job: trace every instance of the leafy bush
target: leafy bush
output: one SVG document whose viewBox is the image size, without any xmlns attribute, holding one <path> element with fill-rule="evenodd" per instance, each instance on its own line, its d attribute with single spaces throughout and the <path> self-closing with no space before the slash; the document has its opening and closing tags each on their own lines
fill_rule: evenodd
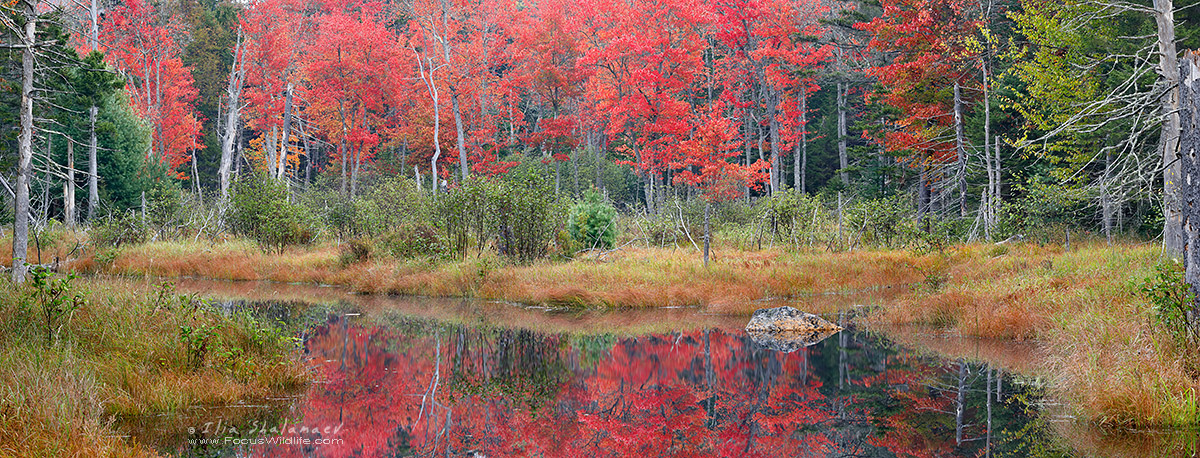
<svg viewBox="0 0 1200 458">
<path fill-rule="evenodd" d="M 258 174 L 238 179 L 231 202 L 229 221 L 233 230 L 254 240 L 265 249 L 274 250 L 282 254 L 284 247 L 310 243 L 315 237 L 315 229 L 310 214 L 305 207 L 289 202 L 287 190 L 283 184 L 274 180 L 268 180 Z"/>
<path fill-rule="evenodd" d="M 774 196 L 761 200 L 757 207 L 759 216 L 755 224 L 763 226 L 758 230 L 776 242 L 797 247 L 802 244 L 812 244 L 822 237 L 822 229 L 830 219 L 829 213 L 818 198 L 793 189 L 789 189 Z"/>
<path fill-rule="evenodd" d="M 85 303 L 82 295 L 74 293 L 70 283 L 74 275 L 55 278 L 53 271 L 43 266 L 34 266 L 30 271 L 30 284 L 31 288 L 27 300 L 36 304 L 43 319 L 43 328 L 47 346 L 51 345 L 59 336 L 62 329 L 77 309 Z"/>
<path fill-rule="evenodd" d="M 913 220 L 913 206 L 908 195 L 899 194 L 894 196 L 880 199 L 862 201 L 846 210 L 844 230 L 855 232 L 860 244 L 872 244 L 889 247 L 908 242 L 901 237 L 904 232 L 905 226 L 911 224 Z"/>
<path fill-rule="evenodd" d="M 98 248 L 115 248 L 128 244 L 138 244 L 149 240 L 151 232 L 147 225 L 142 223 L 142 219 L 130 211 L 116 217 L 107 218 L 93 224 L 89 236 L 91 243 Z"/>
<path fill-rule="evenodd" d="M 368 260 L 376 255 L 376 250 L 372 241 L 368 239 L 356 238 L 348 241 L 340 246 L 340 261 L 342 265 L 348 265 Z"/>
<path fill-rule="evenodd" d="M 1005 204 L 1000 211 L 996 237 L 1002 239 L 1018 234 L 1024 234 L 1027 239 L 1041 244 L 1065 241 L 1067 231 L 1094 214 L 1088 207 L 1091 198 L 1085 189 L 1068 185 L 1035 183 L 1017 187 L 1023 194 L 1019 200 Z"/>
<path fill-rule="evenodd" d="M 426 256 L 439 256 L 445 253 L 444 245 L 434 228 L 426 224 L 413 225 L 405 224 L 380 236 L 379 243 L 391 256 L 405 259 Z"/>
<path fill-rule="evenodd" d="M 492 201 L 500 227 L 497 246 L 501 254 L 525 262 L 546 256 L 551 242 L 565 215 L 565 208 L 555 195 L 552 188 L 546 180 L 530 173 L 502 181 Z"/>
<path fill-rule="evenodd" d="M 1156 275 L 1144 280 L 1139 291 L 1151 301 L 1157 322 L 1174 337 L 1182 342 L 1191 344 L 1197 342 L 1200 332 L 1195 323 L 1197 317 L 1192 316 L 1192 311 L 1195 304 L 1195 296 L 1184 279 L 1185 268 L 1180 262 L 1168 261 L 1156 265 Z"/>
<path fill-rule="evenodd" d="M 498 253 L 525 263 L 546 256 L 549 252 L 549 247 L 564 218 L 565 209 L 545 179 L 529 173 L 517 173 L 502 179 L 474 177 L 438 196 L 433 209 L 433 220 L 444 237 L 446 254 L 464 257 L 473 244 L 481 250 L 490 241 L 494 241 Z"/>
<path fill-rule="evenodd" d="M 567 225 L 571 236 L 574 240 L 581 243 L 584 248 L 611 248 L 614 244 L 617 235 L 615 223 L 616 211 L 612 205 L 606 202 L 597 192 L 588 190 L 583 198 L 571 208 Z"/>
</svg>

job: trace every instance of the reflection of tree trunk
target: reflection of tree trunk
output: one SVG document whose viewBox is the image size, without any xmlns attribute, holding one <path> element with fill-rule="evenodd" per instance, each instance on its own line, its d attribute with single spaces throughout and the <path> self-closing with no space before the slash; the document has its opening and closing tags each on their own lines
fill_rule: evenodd
<svg viewBox="0 0 1200 458">
<path fill-rule="evenodd" d="M 704 355 L 705 385 L 708 398 L 706 402 L 708 411 L 706 419 L 705 426 L 710 428 L 714 426 L 716 422 L 716 415 L 715 407 L 717 395 L 714 391 L 713 383 L 715 379 L 714 370 L 712 361 L 710 329 L 703 330 Z"/>
<path fill-rule="evenodd" d="M 961 445 L 963 441 L 963 416 L 965 404 L 965 385 L 967 374 L 967 364 L 961 360 L 959 363 L 959 371 L 957 389 L 955 404 L 955 439 L 957 445 Z"/>
<path fill-rule="evenodd" d="M 996 377 L 996 402 L 1003 402 L 1002 391 L 1003 371 L 998 369 Z"/>
<path fill-rule="evenodd" d="M 985 456 L 990 458 L 991 454 L 992 419 L 992 393 L 991 388 L 992 384 L 993 372 L 992 368 L 988 367 L 987 369 L 987 383 L 985 391 L 987 397 L 986 401 L 987 411 L 986 434 L 985 445 Z"/>
<path fill-rule="evenodd" d="M 845 383 L 849 382 L 847 345 L 848 333 L 844 332 L 838 334 L 839 358 L 838 368 L 839 372 L 838 385 L 839 391 L 843 389 Z M 838 317 L 838 325 L 845 328 L 845 316 L 844 312 L 839 312 Z"/>
<path fill-rule="evenodd" d="M 340 366 L 339 373 L 345 374 L 346 362 L 345 360 L 349 334 L 348 325 L 348 320 L 343 314 L 342 319 L 343 343 L 340 359 Z M 346 392 L 346 384 L 344 380 L 341 386 L 341 390 L 339 406 L 339 423 L 344 422 L 344 415 Z"/>
</svg>

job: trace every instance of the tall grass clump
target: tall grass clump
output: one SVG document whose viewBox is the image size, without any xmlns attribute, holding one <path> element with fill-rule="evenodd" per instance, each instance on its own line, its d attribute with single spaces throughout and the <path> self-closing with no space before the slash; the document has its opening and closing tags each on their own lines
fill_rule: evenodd
<svg viewBox="0 0 1200 458">
<path fill-rule="evenodd" d="M 154 292 L 133 283 L 87 284 L 39 270 L 28 284 L 0 287 L 0 456 L 153 456 L 151 451 L 114 429 L 114 416 L 180 412 L 192 406 L 235 403 L 294 391 L 306 385 L 309 377 L 299 360 L 298 347 L 287 327 L 256 318 L 248 312 L 224 313 L 194 297 L 174 294 L 168 284 Z"/>
</svg>

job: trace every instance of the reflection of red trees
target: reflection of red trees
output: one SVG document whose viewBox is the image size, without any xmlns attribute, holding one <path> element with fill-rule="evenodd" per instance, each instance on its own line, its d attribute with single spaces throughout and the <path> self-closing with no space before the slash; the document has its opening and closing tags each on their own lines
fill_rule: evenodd
<svg viewBox="0 0 1200 458">
<path fill-rule="evenodd" d="M 715 331 L 603 341 L 595 345 L 605 349 L 598 358 L 565 336 L 546 336 L 527 331 L 450 329 L 419 325 L 382 328 L 357 327 L 335 322 L 318 330 L 306 347 L 323 382 L 314 386 L 295 413 L 305 426 L 344 425 L 338 436 L 344 443 L 319 447 L 320 456 L 474 456 L 533 456 L 556 457 L 613 456 L 761 456 L 776 455 L 827 456 L 837 448 L 826 426 L 838 416 L 831 400 L 820 393 L 822 381 L 807 374 L 811 348 L 786 355 L 761 349 L 745 338 Z M 907 456 L 923 456 L 908 452 L 915 436 L 889 434 L 871 443 Z M 304 456 L 314 452 L 297 446 L 264 447 L 255 450 L 262 456 Z M 906 376 L 915 387 L 917 375 L 892 372 L 892 379 L 876 383 L 897 384 Z M 889 427 L 902 427 L 898 419 Z"/>
</svg>

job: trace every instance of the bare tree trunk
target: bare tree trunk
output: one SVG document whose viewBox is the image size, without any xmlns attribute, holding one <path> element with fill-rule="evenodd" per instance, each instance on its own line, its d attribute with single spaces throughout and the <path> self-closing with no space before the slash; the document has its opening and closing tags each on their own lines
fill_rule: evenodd
<svg viewBox="0 0 1200 458">
<path fill-rule="evenodd" d="M 228 104 L 226 112 L 225 129 L 218 172 L 220 184 L 220 198 L 222 202 L 228 202 L 230 182 L 230 172 L 233 165 L 235 141 L 238 137 L 240 106 L 240 95 L 245 72 L 242 67 L 244 59 L 241 27 L 239 26 L 237 33 L 234 55 L 234 60 L 231 67 L 227 90 Z M 93 155 L 95 146 L 93 135 Z"/>
<path fill-rule="evenodd" d="M 750 166 L 753 162 L 752 158 L 751 129 L 753 116 L 752 115 L 749 107 L 744 109 L 743 118 L 743 139 L 745 158 L 745 166 Z M 745 198 L 749 201 L 751 191 L 748 185 L 744 187 L 744 192 Z M 750 98 L 747 94 L 746 99 Z"/>
<path fill-rule="evenodd" d="M 97 138 L 95 129 L 96 119 L 99 112 L 94 100 L 89 109 L 89 149 L 88 154 L 89 160 L 88 197 L 87 218 L 90 220 L 96 216 L 98 201 L 98 178 L 97 155 Z M 98 0 L 91 0 L 89 14 L 90 23 L 89 40 L 90 51 L 98 51 Z"/>
<path fill-rule="evenodd" d="M 920 166 L 920 170 L 918 186 L 918 209 L 917 220 L 918 226 L 923 226 L 927 229 L 926 221 L 930 212 L 930 199 L 931 201 L 928 173 L 928 165 L 923 163 Z"/>
<path fill-rule="evenodd" d="M 1157 41 L 1160 59 L 1159 72 L 1161 76 L 1160 84 L 1165 90 L 1161 103 L 1161 112 L 1164 117 L 1160 141 L 1164 178 L 1164 251 L 1173 255 L 1183 254 L 1183 225 L 1181 211 L 1180 165 L 1178 159 L 1178 153 L 1180 137 L 1180 120 L 1178 112 L 1180 105 L 1180 95 L 1178 86 L 1180 78 L 1172 0 L 1153 0 L 1154 12 L 1157 28 Z"/>
<path fill-rule="evenodd" d="M 837 144 L 839 157 L 840 173 L 840 178 L 843 185 L 849 186 L 848 164 L 846 112 L 846 95 L 847 87 L 846 83 L 839 81 L 837 84 L 837 94 L 836 96 L 838 124 L 837 128 L 838 136 Z"/>
<path fill-rule="evenodd" d="M 348 171 L 347 148 L 345 138 L 339 139 L 338 147 L 338 151 L 341 162 L 340 173 L 341 171 L 340 192 L 343 197 L 350 195 L 349 194 L 348 181 Z"/>
<path fill-rule="evenodd" d="M 416 54 L 421 78 L 426 85 L 429 92 L 434 109 L 434 123 L 433 138 L 434 154 L 431 159 L 431 167 L 432 189 L 435 196 L 438 191 L 438 178 L 437 161 L 440 159 L 441 151 L 439 139 L 440 131 L 440 117 L 439 94 L 434 77 L 434 72 L 436 68 L 432 66 L 432 59 L 429 63 L 427 72 L 425 63 L 422 59 L 421 55 L 413 48 L 414 53 Z"/>
<path fill-rule="evenodd" d="M 64 181 L 63 199 L 64 201 L 64 223 L 68 229 L 74 229 L 76 225 L 75 188 L 74 140 L 67 137 L 66 179 Z"/>
<path fill-rule="evenodd" d="M 97 0 L 91 0 L 90 3 L 89 13 L 90 27 L 88 38 L 88 44 L 91 51 L 96 51 L 98 48 L 98 19 L 99 9 Z"/>
<path fill-rule="evenodd" d="M 703 255 L 704 265 L 707 269 L 709 262 L 710 255 L 711 235 L 710 215 L 711 211 L 711 202 L 705 201 L 704 228 L 705 232 L 704 239 L 704 251 Z"/>
<path fill-rule="evenodd" d="M 467 179 L 469 172 L 469 166 L 465 149 L 464 133 L 458 98 L 457 90 L 452 87 L 452 106 L 455 123 L 457 142 L 457 149 L 459 158 L 461 177 L 464 183 Z"/>
<path fill-rule="evenodd" d="M 990 125 L 991 121 L 990 102 L 989 96 L 990 92 L 988 76 L 989 75 L 986 58 L 981 58 L 980 63 L 982 75 L 983 104 L 984 108 L 984 134 L 982 150 L 985 160 L 985 164 L 988 180 L 988 184 L 985 201 L 981 203 L 983 212 L 984 239 L 990 240 L 995 226 L 995 219 L 997 211 L 996 204 L 998 200 L 998 192 L 996 184 L 998 180 L 989 147 L 991 136 Z"/>
<path fill-rule="evenodd" d="M 263 145 L 265 152 L 265 162 L 268 178 L 275 178 L 276 174 L 277 159 L 277 145 L 278 127 L 272 125 L 270 132 L 266 137 Z"/>
<path fill-rule="evenodd" d="M 282 181 L 286 175 L 286 169 L 291 122 L 291 118 L 293 94 L 293 85 L 288 82 L 285 93 L 285 104 L 280 141 L 280 151 L 276 171 L 277 174 L 275 178 Z"/>
<path fill-rule="evenodd" d="M 1194 330 L 1200 318 L 1200 294 L 1195 294 L 1200 292 L 1200 80 L 1200 55 L 1193 51 L 1187 54 L 1182 62 L 1180 92 L 1180 124 L 1182 128 L 1180 142 L 1180 158 L 1182 185 L 1181 203 L 1184 238 L 1183 254 L 1185 261 L 1185 279 L 1197 301 L 1192 305 L 1188 320 Z"/>
<path fill-rule="evenodd" d="M 781 155 L 780 124 L 777 118 L 778 93 L 772 90 L 768 103 L 770 104 L 769 109 L 770 123 L 769 121 L 771 148 L 771 183 L 770 183 L 772 195 L 778 193 L 782 179 Z"/>
<path fill-rule="evenodd" d="M 805 193 L 806 191 L 807 139 L 807 89 L 803 88 L 800 93 L 799 104 L 799 132 L 794 153 L 794 175 L 793 188 Z"/>
<path fill-rule="evenodd" d="M 966 217 L 966 148 L 960 83 L 955 82 L 954 89 L 954 116 L 957 163 L 957 178 L 960 195 L 960 217 Z"/>
<path fill-rule="evenodd" d="M 573 189 L 572 196 L 577 196 L 580 194 L 579 173 L 579 155 L 583 152 L 577 148 L 569 155 L 570 162 L 571 161 L 573 177 Z"/>
<path fill-rule="evenodd" d="M 1106 238 L 1107 245 L 1111 246 L 1113 241 L 1113 203 L 1110 194 L 1110 187 L 1109 176 L 1112 165 L 1112 155 L 1110 151 L 1106 151 L 1105 158 L 1105 170 L 1103 179 L 1101 181 L 1101 199 L 1102 209 L 1103 231 Z"/>
<path fill-rule="evenodd" d="M 22 1 L 25 18 L 22 54 L 22 83 L 20 107 L 20 132 L 18 138 L 18 157 L 14 209 L 14 226 L 12 254 L 12 281 L 21 284 L 25 279 L 27 271 L 26 261 L 29 237 L 30 209 L 29 194 L 30 180 L 32 172 L 33 98 L 34 61 L 33 46 L 36 42 L 37 7 L 30 0 Z"/>
<path fill-rule="evenodd" d="M 89 172 L 88 181 L 88 196 L 87 217 L 89 221 L 97 217 L 98 205 L 98 157 L 97 152 L 98 148 L 97 137 L 95 127 L 98 114 L 98 106 L 92 105 L 89 111 L 89 138 L 88 161 Z"/>
</svg>

